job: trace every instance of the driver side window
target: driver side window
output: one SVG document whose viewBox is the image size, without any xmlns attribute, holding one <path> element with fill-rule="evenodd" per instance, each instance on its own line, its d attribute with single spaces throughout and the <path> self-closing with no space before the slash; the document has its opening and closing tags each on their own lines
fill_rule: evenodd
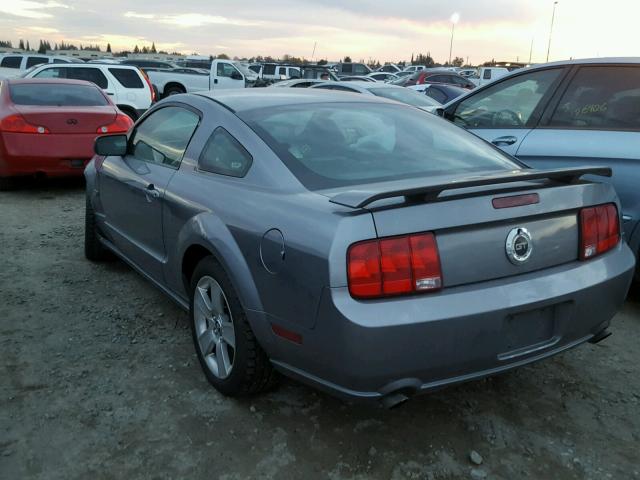
<svg viewBox="0 0 640 480">
<path fill-rule="evenodd" d="M 130 150 L 131 154 L 137 159 L 166 166 L 171 168 L 178 169 L 184 153 L 199 122 L 199 116 L 191 111 L 181 107 L 169 106 L 157 110 L 148 117 L 138 126 L 133 135 Z"/>
<path fill-rule="evenodd" d="M 217 68 L 217 75 L 221 77 L 232 77 L 236 70 L 233 66 L 227 63 L 218 63 Z"/>
<path fill-rule="evenodd" d="M 562 69 L 550 69 L 517 76 L 494 85 L 470 97 L 458 104 L 454 113 L 453 120 L 457 125 L 467 128 L 513 128 L 524 127 L 529 121 L 537 106 L 561 73 Z"/>
</svg>

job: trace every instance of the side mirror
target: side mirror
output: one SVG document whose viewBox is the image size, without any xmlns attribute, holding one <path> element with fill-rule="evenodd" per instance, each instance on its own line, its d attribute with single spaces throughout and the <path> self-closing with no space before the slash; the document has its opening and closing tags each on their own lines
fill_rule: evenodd
<svg viewBox="0 0 640 480">
<path fill-rule="evenodd" d="M 97 155 L 104 156 L 125 156 L 127 152 L 127 136 L 122 134 L 116 134 L 114 135 L 107 135 L 96 138 L 94 146 L 94 150 Z"/>
<path fill-rule="evenodd" d="M 444 112 L 445 114 L 444 108 L 439 107 L 435 109 L 436 116 L 437 115 L 444 118 Z"/>
<path fill-rule="evenodd" d="M 244 78 L 242 74 L 238 72 L 233 72 L 230 78 L 234 80 L 243 80 Z"/>
</svg>

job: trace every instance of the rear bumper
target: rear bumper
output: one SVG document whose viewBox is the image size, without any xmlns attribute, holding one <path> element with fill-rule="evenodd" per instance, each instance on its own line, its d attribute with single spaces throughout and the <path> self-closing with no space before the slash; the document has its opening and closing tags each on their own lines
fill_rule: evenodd
<svg viewBox="0 0 640 480">
<path fill-rule="evenodd" d="M 62 135 L 43 135 L 12 133 L 2 133 L 0 140 L 0 177 L 6 177 L 28 175 L 43 173 L 49 176 L 81 176 L 85 167 L 92 157 L 96 134 Z"/>
<path fill-rule="evenodd" d="M 346 288 L 326 289 L 321 300 L 316 328 L 303 332 L 303 345 L 296 345 L 271 335 L 264 344 L 273 362 L 282 372 L 345 398 L 375 400 L 397 391 L 414 394 L 497 373 L 545 358 L 569 349 L 591 339 L 609 325 L 610 320 L 624 301 L 633 275 L 635 259 L 626 244 L 621 243 L 616 249 L 587 263 L 574 262 L 553 268 L 503 279 L 447 289 L 439 293 L 391 300 L 361 302 L 351 298 Z M 296 328 L 285 323 L 284 327 Z"/>
</svg>

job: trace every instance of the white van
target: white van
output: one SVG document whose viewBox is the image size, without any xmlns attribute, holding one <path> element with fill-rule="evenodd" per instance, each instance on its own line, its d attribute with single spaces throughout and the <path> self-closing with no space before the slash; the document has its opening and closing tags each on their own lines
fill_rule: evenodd
<svg viewBox="0 0 640 480">
<path fill-rule="evenodd" d="M 4 54 L 0 56 L 0 78 L 5 78 L 16 77 L 26 70 L 40 64 L 58 64 L 77 63 L 82 61 L 78 59 L 60 56 L 52 56 L 37 54 Z"/>
</svg>

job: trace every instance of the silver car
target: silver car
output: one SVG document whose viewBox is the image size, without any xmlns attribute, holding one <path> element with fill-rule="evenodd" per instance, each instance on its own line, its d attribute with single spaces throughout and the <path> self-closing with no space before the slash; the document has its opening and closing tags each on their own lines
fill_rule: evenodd
<svg viewBox="0 0 640 480">
<path fill-rule="evenodd" d="M 195 349 L 206 377 L 217 390 L 231 396 L 256 393 L 273 385 L 277 371 L 349 399 L 380 400 L 389 407 L 430 389 L 491 375 L 560 353 L 587 341 L 596 342 L 606 337 L 609 322 L 624 300 L 633 274 L 634 256 L 620 237 L 619 203 L 611 185 L 581 180 L 583 174 L 610 176 L 610 169 L 595 167 L 532 171 L 483 141 L 433 114 L 372 95 L 353 95 L 309 89 L 254 89 L 172 96 L 156 105 L 138 121 L 128 135 L 103 136 L 96 141 L 96 156 L 86 169 L 86 257 L 97 261 L 112 251 L 189 312 Z"/>
<path fill-rule="evenodd" d="M 447 104 L 444 110 L 445 117 L 469 130 L 534 168 L 550 168 L 573 167 L 586 163 L 607 165 L 613 169 L 613 175 L 608 181 L 612 183 L 622 202 L 623 226 L 625 237 L 634 253 L 640 255 L 640 198 L 638 187 L 640 178 L 640 58 L 600 58 L 555 62 L 518 70 Z M 637 279 L 640 280 L 640 271 L 636 271 Z"/>
</svg>

